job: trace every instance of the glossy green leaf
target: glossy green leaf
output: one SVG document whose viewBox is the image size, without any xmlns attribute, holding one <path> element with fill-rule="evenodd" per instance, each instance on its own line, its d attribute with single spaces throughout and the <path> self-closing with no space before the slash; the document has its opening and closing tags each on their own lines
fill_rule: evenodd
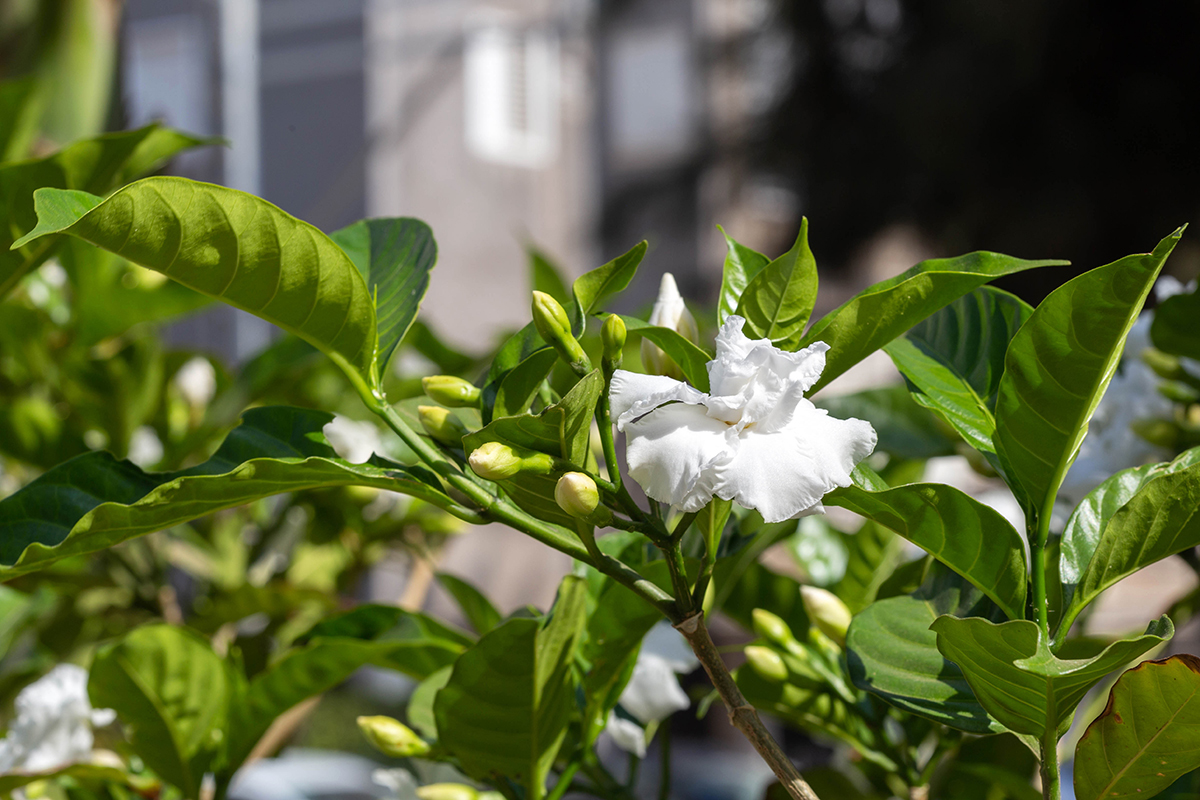
<svg viewBox="0 0 1200 800">
<path fill-rule="evenodd" d="M 502 617 L 491 601 L 469 582 L 448 573 L 439 573 L 436 578 L 440 584 L 454 599 L 463 613 L 466 619 L 478 634 L 483 635 L 501 623 Z"/>
<path fill-rule="evenodd" d="M 1031 522 L 1048 511 L 1087 431 L 1089 421 L 1119 361 L 1127 335 L 1165 261 L 1182 234 L 1182 228 L 1160 242 L 1151 254 L 1133 255 L 1078 276 L 1049 294 L 1014 337 L 1007 352 L 997 400 L 995 446 L 1010 486 Z"/>
<path fill-rule="evenodd" d="M 723 268 L 721 288 L 718 303 L 718 326 L 723 325 L 729 315 L 736 313 L 740 299 L 750 281 L 770 263 L 770 259 L 765 255 L 737 242 L 718 225 L 726 241 L 727 251 Z"/>
<path fill-rule="evenodd" d="M 225 725 L 230 689 L 225 665 L 205 640 L 183 629 L 166 625 L 152 625 L 136 629 L 98 652 L 90 671 L 88 690 L 94 708 L 113 708 L 122 722 L 129 728 L 134 751 L 153 771 L 191 797 L 197 796 L 203 774 L 208 770 Z"/>
<path fill-rule="evenodd" d="M 1150 333 L 1155 347 L 1168 354 L 1200 360 L 1200 329 L 1195 322 L 1200 316 L 1200 291 L 1193 292 L 1169 297 L 1156 307 Z"/>
<path fill-rule="evenodd" d="M 84 454 L 51 469 L 0 503 L 0 527 L 6 532 L 0 543 L 0 580 L 40 569 L 62 558 L 95 551 L 223 509 L 284 492 L 335 486 L 363 485 L 405 493 L 443 507 L 451 504 L 434 475 L 419 467 L 408 468 L 376 456 L 365 464 L 355 465 L 338 458 L 323 436 L 322 427 L 333 418 L 329 413 L 286 407 L 251 408 L 210 459 L 196 467 L 172 473 L 147 473 L 102 451 Z"/>
<path fill-rule="evenodd" d="M 499 380 L 485 387 L 484 394 L 485 401 L 484 406 L 488 413 L 484 420 L 489 422 L 494 418 L 526 414 L 543 383 L 547 379 L 558 360 L 557 352 L 552 347 L 543 347 L 530 355 L 513 368 L 501 376 Z"/>
<path fill-rule="evenodd" d="M 41 188 L 34 195 L 39 225 L 16 244 L 22 246 L 49 234 L 63 233 L 76 236 L 164 274 L 190 288 L 257 315 L 314 344 L 341 365 L 364 392 L 375 383 L 376 318 L 372 296 L 358 269 L 346 254 L 323 233 L 255 196 L 227 188 L 171 177 L 149 178 L 122 188 L 103 200 L 85 193 Z"/>
<path fill-rule="evenodd" d="M 937 648 L 936 634 L 928 628 L 941 614 L 1001 616 L 999 610 L 986 599 L 981 592 L 944 566 L 933 564 L 926 582 L 913 594 L 876 601 L 854 617 L 847 634 L 847 662 L 850 678 L 857 687 L 877 695 L 899 708 L 956 729 L 974 733 L 998 732 L 1003 729 L 979 704 L 958 667 L 944 658 Z"/>
<path fill-rule="evenodd" d="M 150 125 L 136 130 L 107 134 L 75 143 L 48 157 L 0 165 L 0 220 L 6 220 L 0 227 L 0 297 L 6 295 L 24 275 L 39 265 L 52 254 L 56 243 L 54 239 L 44 240 L 32 246 L 10 251 L 14 240 L 37 224 L 34 195 L 36 190 L 43 187 L 84 191 L 93 194 L 103 194 L 155 168 L 177 152 L 210 142 L 156 125 Z"/>
<path fill-rule="evenodd" d="M 1088 727 L 1077 746 L 1074 764 L 1074 787 L 1077 800 L 1103 800 L 1114 798 L 1153 797 L 1169 787 L 1179 777 L 1200 767 L 1200 658 L 1190 655 L 1177 655 L 1161 661 L 1145 662 L 1123 674 L 1113 687 L 1105 710 Z"/>
<path fill-rule="evenodd" d="M 814 393 L 866 357 L 955 299 L 996 278 L 1033 268 L 1067 264 L 1056 260 L 1028 261 L 990 252 L 976 252 L 955 258 L 930 260 L 919 263 L 902 274 L 869 287 L 814 323 L 800 343 L 800 348 L 821 340 L 830 345 L 824 372 L 808 394 Z"/>
<path fill-rule="evenodd" d="M 799 233 L 791 249 L 765 266 L 748 282 L 739 299 L 736 314 L 746 320 L 744 333 L 752 339 L 766 338 L 782 349 L 791 351 L 797 349 L 815 303 L 818 283 L 817 266 L 808 244 L 808 220 L 802 217 Z"/>
<path fill-rule="evenodd" d="M 1190 451 L 1177 459 L 1178 468 L 1163 464 L 1157 473 L 1150 471 L 1144 475 L 1149 479 L 1107 521 L 1093 545 L 1080 518 L 1071 530 L 1071 556 L 1067 556 L 1064 543 L 1063 565 L 1067 568 L 1062 578 L 1073 590 L 1067 610 L 1062 625 L 1070 625 L 1078 611 L 1093 601 L 1102 591 L 1141 569 L 1160 560 L 1200 545 L 1200 464 L 1197 452 Z M 1090 548 L 1091 556 L 1081 574 L 1076 578 L 1077 560 L 1086 556 Z M 1120 491 L 1111 479 L 1100 487 Z"/>
<path fill-rule="evenodd" d="M 318 638 L 326 640 L 362 640 L 384 645 L 373 657 L 373 663 L 402 672 L 414 678 L 422 679 L 454 662 L 475 640 L 467 633 L 422 613 L 385 605 L 363 604 L 350 611 L 329 618 L 319 623 L 297 641 L 300 645 Z"/>
<path fill-rule="evenodd" d="M 1003 609 L 1010 619 L 1024 619 L 1027 576 L 1024 545 L 1019 534 L 998 512 L 954 488 L 943 484 L 909 484 L 878 491 L 868 491 L 857 486 L 836 489 L 825 496 L 823 503 L 843 507 L 889 528 L 923 549 L 970 581 Z"/>
<path fill-rule="evenodd" d="M 995 429 L 994 412 L 1007 349 L 1011 339 L 1033 312 L 1030 306 L 1015 296 L 986 285 L 959 298 L 918 324 L 884 348 L 907 381 L 916 402 L 936 412 L 960 433 L 969 444 L 995 461 L 995 447 L 992 441 Z"/>
<path fill-rule="evenodd" d="M 946 615 L 938 618 L 931 627 L 937 635 L 937 647 L 945 657 L 959 666 L 980 703 L 997 720 L 1014 732 L 1040 737 L 1049 731 L 1065 732 L 1077 705 L 1087 691 L 1107 674 L 1135 659 L 1172 636 L 1175 628 L 1166 616 L 1150 624 L 1145 634 L 1135 638 L 1117 641 L 1106 647 L 1101 643 L 1088 643 L 1090 651 L 1072 654 L 1085 657 L 1065 660 L 1056 657 L 1040 634 L 1037 624 L 1027 620 L 1016 620 L 998 624 L 978 617 L 962 618 Z"/>
<path fill-rule="evenodd" d="M 538 351 L 548 347 L 548 343 L 538 333 L 531 321 L 507 339 L 498 349 L 494 356 L 485 379 L 485 385 L 495 384 L 509 371 Z"/>
<path fill-rule="evenodd" d="M 415 319 L 430 282 L 430 273 L 436 264 L 437 246 L 430 227 L 420 220 L 411 218 L 377 218 L 362 220 L 331 234 L 330 238 L 345 251 L 359 271 L 375 304 L 377 339 L 377 370 L 380 375 L 386 374 L 390 360 Z"/>
<path fill-rule="evenodd" d="M 710 354 L 675 331 L 667 328 L 655 326 L 634 317 L 621 315 L 621 319 L 625 322 L 628 333 L 639 335 L 651 341 L 661 349 L 679 366 L 688 382 L 701 391 L 707 393 L 710 389 L 707 365 L 712 358 Z"/>
<path fill-rule="evenodd" d="M 317 637 L 298 647 L 290 649 L 277 661 L 254 677 L 231 705 L 226 767 L 231 773 L 242 763 L 276 718 L 300 702 L 335 688 L 360 668 L 370 663 L 389 646 L 386 642 L 344 638 Z"/>
<path fill-rule="evenodd" d="M 440 746 L 457 759 L 465 773 L 478 780 L 495 781 L 500 775 L 521 783 L 532 800 L 543 797 L 546 778 L 565 736 L 575 692 L 571 666 L 585 620 L 586 588 L 583 578 L 566 577 L 548 622 L 523 618 L 511 619 L 485 635 L 455 663 L 449 682 L 436 695 L 434 709 Z"/>
<path fill-rule="evenodd" d="M 878 436 L 876 450 L 901 459 L 925 459 L 955 454 L 955 437 L 940 424 L 935 416 L 917 404 L 904 386 L 897 384 L 844 395 L 824 395 L 813 399 L 814 404 L 839 419 L 856 418 L 870 421 Z"/>
<path fill-rule="evenodd" d="M 547 254 L 535 247 L 531 246 L 527 248 L 532 289 L 549 295 L 559 302 L 564 308 L 570 308 L 572 296 L 562 276 L 561 270 Z"/>
<path fill-rule="evenodd" d="M 601 266 L 584 274 L 574 282 L 572 290 L 575 300 L 572 312 L 572 327 L 577 337 L 582 334 L 584 325 L 588 317 L 602 310 L 607 300 L 627 287 L 633 278 L 648 248 L 647 242 L 643 241 L 624 254 Z"/>
</svg>

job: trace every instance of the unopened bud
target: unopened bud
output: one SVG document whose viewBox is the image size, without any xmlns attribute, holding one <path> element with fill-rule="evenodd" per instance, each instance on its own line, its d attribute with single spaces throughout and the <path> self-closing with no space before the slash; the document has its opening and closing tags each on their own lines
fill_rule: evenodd
<svg viewBox="0 0 1200 800">
<path fill-rule="evenodd" d="M 480 793 L 472 787 L 457 783 L 435 783 L 420 787 L 415 790 L 417 797 L 421 800 L 478 800 Z"/>
<path fill-rule="evenodd" d="M 359 716 L 356 723 L 369 742 L 381 752 L 388 756 L 398 758 L 418 757 L 430 753 L 431 747 L 418 734 L 397 720 L 386 716 Z"/>
<path fill-rule="evenodd" d="M 789 672 L 781 656 L 770 648 L 752 645 L 745 648 L 744 651 L 747 661 L 754 670 L 764 679 L 775 682 L 785 682 L 788 678 Z"/>
<path fill-rule="evenodd" d="M 658 294 L 649 321 L 651 325 L 671 329 L 693 343 L 699 343 L 699 332 L 694 318 L 688 311 L 671 273 L 664 273 Z M 646 372 L 682 379 L 683 375 L 681 370 L 667 354 L 647 339 L 643 338 L 641 348 L 643 366 Z"/>
<path fill-rule="evenodd" d="M 594 480 L 586 474 L 578 472 L 568 472 L 559 479 L 555 488 L 555 499 L 560 508 L 575 518 L 585 519 L 591 516 L 599 506 L 599 492 Z"/>
<path fill-rule="evenodd" d="M 496 441 L 485 443 L 471 453 L 468 460 L 472 470 L 481 478 L 494 481 L 506 480 L 522 472 L 544 475 L 552 471 L 554 464 L 553 458 L 547 454 L 521 448 L 515 448 Z"/>
<path fill-rule="evenodd" d="M 462 437 L 469 432 L 463 423 L 447 409 L 437 406 L 418 406 L 418 413 L 421 424 L 428 435 L 440 442 L 452 445 L 461 445 Z"/>
<path fill-rule="evenodd" d="M 789 627 L 783 619 L 765 609 L 757 608 L 752 611 L 752 618 L 753 628 L 756 634 L 769 642 L 786 647 L 793 641 L 794 637 Z"/>
<path fill-rule="evenodd" d="M 464 379 L 453 376 L 437 375 L 422 378 L 422 384 L 425 394 L 437 403 L 450 408 L 467 407 L 474 407 L 478 405 L 481 397 L 481 390 Z"/>
<path fill-rule="evenodd" d="M 829 591 L 812 586 L 801 586 L 800 590 L 803 604 L 806 612 L 813 624 L 823 633 L 839 645 L 844 646 L 847 631 L 852 618 L 849 608 L 835 595 Z"/>
<path fill-rule="evenodd" d="M 601 328 L 601 337 L 603 348 L 603 356 L 605 365 L 613 369 L 620 365 L 627 336 L 627 329 L 623 320 L 617 314 L 611 314 L 606 319 Z"/>
<path fill-rule="evenodd" d="M 590 361 L 571 331 L 569 318 L 561 305 L 551 296 L 543 292 L 533 291 L 532 311 L 533 323 L 543 339 L 555 348 L 561 358 L 578 374 L 585 374 L 591 370 Z"/>
</svg>

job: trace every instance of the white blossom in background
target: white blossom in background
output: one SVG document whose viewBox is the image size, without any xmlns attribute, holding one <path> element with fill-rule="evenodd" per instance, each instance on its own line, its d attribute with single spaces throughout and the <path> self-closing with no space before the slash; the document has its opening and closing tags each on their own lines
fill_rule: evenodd
<svg viewBox="0 0 1200 800">
<path fill-rule="evenodd" d="M 620 748 L 642 757 L 646 754 L 647 728 L 658 724 L 675 712 L 689 708 L 690 701 L 680 684 L 677 676 L 690 673 L 700 664 L 681 635 L 666 622 L 659 622 L 645 637 L 629 682 L 619 698 L 619 706 L 635 719 L 628 719 L 611 712 L 606 725 L 606 732 Z"/>
<path fill-rule="evenodd" d="M 158 463 L 163 458 L 164 450 L 162 443 L 154 429 L 149 426 L 140 426 L 132 432 L 129 443 L 127 457 L 129 461 L 142 468 L 147 469 Z"/>
<path fill-rule="evenodd" d="M 175 374 L 173 381 L 185 401 L 194 408 L 202 408 L 208 405 L 216 394 L 216 373 L 214 367 L 207 359 L 197 356 L 186 362 Z"/>
<path fill-rule="evenodd" d="M 358 421 L 338 415 L 323 427 L 324 435 L 339 457 L 355 464 L 361 464 L 370 459 L 373 454 L 382 451 L 382 439 L 378 427 L 369 421 Z"/>
<path fill-rule="evenodd" d="M 682 297 L 672 274 L 668 272 L 663 275 L 660 284 L 659 292 L 649 319 L 651 325 L 667 328 L 675 331 L 693 343 L 698 343 L 699 337 L 698 328 L 694 318 L 688 310 Z M 659 375 L 667 375 L 677 379 L 682 377 L 679 367 L 658 347 L 644 337 L 641 344 L 641 355 L 643 366 L 648 373 Z"/>
<path fill-rule="evenodd" d="M 372 781 L 388 790 L 388 800 L 416 800 L 417 783 L 413 776 L 408 770 L 397 768 L 374 770 L 371 774 Z"/>
<path fill-rule="evenodd" d="M 731 314 L 716 339 L 716 357 L 708 365 L 711 395 L 671 378 L 617 370 L 611 385 L 611 403 L 617 426 L 627 437 L 627 458 L 630 474 L 653 499 L 679 507 L 686 512 L 699 511 L 715 496 L 758 510 L 768 523 L 824 511 L 820 499 L 835 486 L 849 486 L 852 467 L 872 452 L 878 437 L 866 421 L 835 419 L 803 397 L 823 372 L 828 345 L 820 341 L 799 352 L 784 352 L 765 339 L 751 340 L 742 333 L 743 318 Z"/>
<path fill-rule="evenodd" d="M 1072 505 L 1079 503 L 1090 491 L 1116 472 L 1147 463 L 1169 459 L 1172 453 L 1140 437 L 1131 427 L 1139 420 L 1171 417 L 1174 403 L 1159 392 L 1160 377 L 1141 359 L 1142 352 L 1153 346 L 1149 335 L 1154 313 L 1147 310 L 1138 317 L 1127 336 L 1121 361 L 1089 424 L 1088 433 L 1081 445 L 1076 459 L 1064 479 L 1059 496 Z M 1195 284 L 1184 285 L 1171 276 L 1162 276 L 1154 287 L 1156 299 L 1160 302 L 1174 295 L 1194 290 Z M 1195 364 L 1188 359 L 1182 359 L 1185 367 Z"/>
<path fill-rule="evenodd" d="M 87 693 L 88 671 L 71 664 L 60 664 L 42 678 L 23 689 L 15 700 L 16 716 L 9 728 L 7 736 L 0 743 L 0 774 L 12 771 L 41 772 L 86 759 L 91 755 L 93 743 L 92 727 L 110 724 L 115 718 L 115 712 L 110 709 L 92 709 Z"/>
</svg>

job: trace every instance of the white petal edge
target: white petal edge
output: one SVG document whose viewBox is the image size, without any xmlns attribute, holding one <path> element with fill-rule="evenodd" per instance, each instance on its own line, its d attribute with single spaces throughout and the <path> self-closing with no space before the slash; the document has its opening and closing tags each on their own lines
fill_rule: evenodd
<svg viewBox="0 0 1200 800">
<path fill-rule="evenodd" d="M 626 458 L 630 473 L 650 498 L 676 506 L 687 512 L 699 511 L 712 498 L 716 475 L 715 468 L 732 458 L 735 453 L 732 443 L 737 432 L 725 423 L 708 417 L 703 407 L 680 402 L 660 407 L 626 423 Z"/>
<path fill-rule="evenodd" d="M 618 430 L 623 431 L 628 422 L 641 416 L 668 402 L 678 401 L 695 405 L 703 403 L 706 395 L 687 384 L 669 377 L 657 375 L 649 375 L 616 369 L 611 382 L 610 393 L 611 416 L 616 422 Z"/>
</svg>

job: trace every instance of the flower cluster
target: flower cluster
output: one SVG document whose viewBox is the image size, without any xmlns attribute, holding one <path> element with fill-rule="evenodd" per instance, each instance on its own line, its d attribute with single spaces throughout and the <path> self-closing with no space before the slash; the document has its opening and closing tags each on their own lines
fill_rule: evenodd
<svg viewBox="0 0 1200 800">
<path fill-rule="evenodd" d="M 5 739 L 0 740 L 0 774 L 18 770 L 33 772 L 44 771 L 88 758 L 92 751 L 93 741 L 92 727 L 110 724 L 115 718 L 115 712 L 110 709 L 92 709 L 87 692 L 88 671 L 73 664 L 60 664 L 42 678 L 23 689 L 15 700 L 16 716 Z"/>
</svg>

